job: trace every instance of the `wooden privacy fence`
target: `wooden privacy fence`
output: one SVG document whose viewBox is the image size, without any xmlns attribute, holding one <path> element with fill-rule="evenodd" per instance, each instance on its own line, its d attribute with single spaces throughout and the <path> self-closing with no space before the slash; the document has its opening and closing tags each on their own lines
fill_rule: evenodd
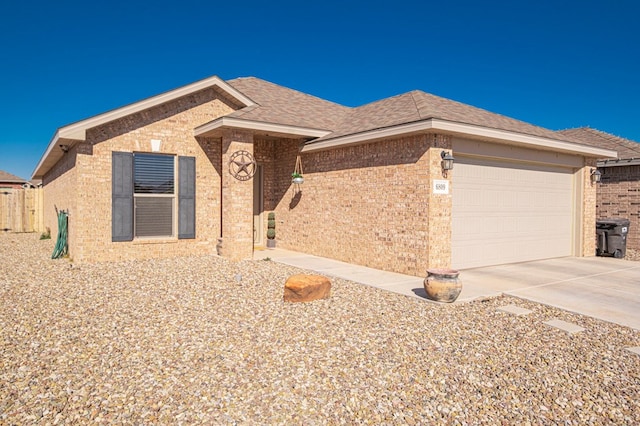
<svg viewBox="0 0 640 426">
<path fill-rule="evenodd" d="M 44 232 L 43 217 L 43 192 L 42 188 L 0 188 L 0 232 Z"/>
</svg>

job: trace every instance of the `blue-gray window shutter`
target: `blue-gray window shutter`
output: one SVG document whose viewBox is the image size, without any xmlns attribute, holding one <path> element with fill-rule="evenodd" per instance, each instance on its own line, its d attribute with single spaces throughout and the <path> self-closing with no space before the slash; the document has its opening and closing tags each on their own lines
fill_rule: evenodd
<svg viewBox="0 0 640 426">
<path fill-rule="evenodd" d="M 133 208 L 134 204 L 133 195 L 133 154 L 124 152 L 112 152 L 112 241 L 129 241 L 133 240 Z"/>
<path fill-rule="evenodd" d="M 178 211 L 179 218 L 178 229 L 178 239 L 191 239 L 195 238 L 195 157 L 179 157 L 178 172 L 179 176 L 178 187 L 178 196 L 179 200 Z"/>
</svg>

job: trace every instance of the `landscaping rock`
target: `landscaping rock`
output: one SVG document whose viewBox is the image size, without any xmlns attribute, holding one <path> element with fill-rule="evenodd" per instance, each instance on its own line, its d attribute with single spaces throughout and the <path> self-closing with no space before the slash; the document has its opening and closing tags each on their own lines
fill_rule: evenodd
<svg viewBox="0 0 640 426">
<path fill-rule="evenodd" d="M 293 302 L 307 302 L 330 297 L 331 283 L 329 279 L 323 276 L 317 275 L 297 274 L 288 278 L 285 284 L 284 293 L 284 301 Z"/>
<path fill-rule="evenodd" d="M 212 255 L 89 263 L 69 269 L 69 259 L 50 259 L 56 240 L 39 240 L 39 234 L 0 234 L 0 425 L 75 425 L 112 424 L 135 425 L 347 425 L 351 424 L 462 425 L 640 425 L 640 334 L 638 330 L 505 295 L 459 304 L 439 304 L 332 277 L 331 299 L 314 303 L 282 303 L 283 284 L 292 275 L 310 272 L 272 261 L 233 261 Z M 554 318 L 584 327 L 585 331 L 575 334 L 560 332 L 544 323 Z M 512 316 L 496 309 L 513 304 L 532 313 Z"/>
</svg>

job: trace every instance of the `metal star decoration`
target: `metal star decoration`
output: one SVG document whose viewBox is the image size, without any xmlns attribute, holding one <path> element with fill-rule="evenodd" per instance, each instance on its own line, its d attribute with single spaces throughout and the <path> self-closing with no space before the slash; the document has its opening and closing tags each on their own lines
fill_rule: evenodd
<svg viewBox="0 0 640 426">
<path fill-rule="evenodd" d="M 252 154 L 244 150 L 233 152 L 230 158 L 229 165 L 229 171 L 232 176 L 239 180 L 244 181 L 251 179 L 255 173 L 256 169 L 256 162 Z"/>
</svg>

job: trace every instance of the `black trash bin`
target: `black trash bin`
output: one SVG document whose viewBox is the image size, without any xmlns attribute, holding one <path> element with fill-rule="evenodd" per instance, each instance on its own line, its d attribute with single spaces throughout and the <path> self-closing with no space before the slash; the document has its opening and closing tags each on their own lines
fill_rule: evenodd
<svg viewBox="0 0 640 426">
<path fill-rule="evenodd" d="M 630 223 L 629 219 L 615 218 L 599 220 L 596 223 L 597 246 L 596 256 L 612 256 L 616 258 L 623 258 L 626 253 L 626 241 Z"/>
</svg>

